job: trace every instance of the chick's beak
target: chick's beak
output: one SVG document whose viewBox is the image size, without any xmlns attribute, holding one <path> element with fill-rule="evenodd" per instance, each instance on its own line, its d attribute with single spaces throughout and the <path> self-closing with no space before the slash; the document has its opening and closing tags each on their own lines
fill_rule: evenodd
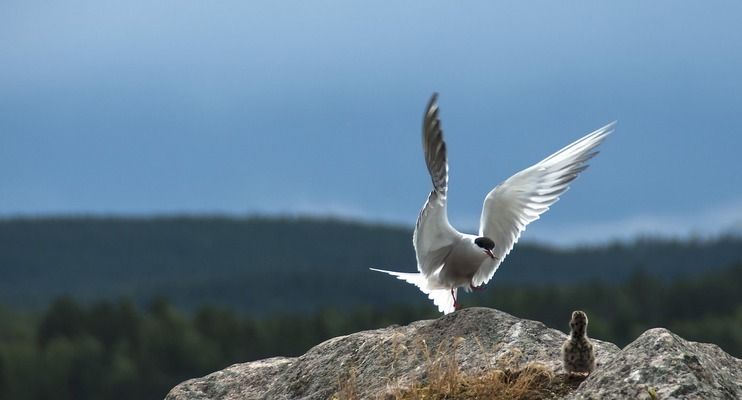
<svg viewBox="0 0 742 400">
<path fill-rule="evenodd" d="M 492 250 L 488 249 L 485 249 L 485 253 L 491 258 L 493 259 L 497 259 L 497 257 L 493 254 Z"/>
</svg>

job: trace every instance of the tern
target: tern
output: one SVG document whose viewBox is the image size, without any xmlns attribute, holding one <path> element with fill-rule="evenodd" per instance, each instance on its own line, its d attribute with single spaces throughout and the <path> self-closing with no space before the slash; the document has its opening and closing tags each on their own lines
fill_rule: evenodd
<svg viewBox="0 0 742 400">
<path fill-rule="evenodd" d="M 599 152 L 595 149 L 614 131 L 615 121 L 593 132 L 570 144 L 534 165 L 515 174 L 491 190 L 485 198 L 481 215 L 478 235 L 466 234 L 458 231 L 449 223 L 447 215 L 448 163 L 437 101 L 437 93 L 433 93 L 427 105 L 423 120 L 422 141 L 425 161 L 434 187 L 418 216 L 413 237 L 413 244 L 416 254 L 418 273 L 396 272 L 373 268 L 371 270 L 389 274 L 416 286 L 431 299 L 441 312 L 448 314 L 459 308 L 457 292 L 460 287 L 467 292 L 480 289 L 491 279 L 500 265 L 513 248 L 528 224 L 536 220 L 569 189 L 569 184 L 588 167 L 587 162 Z"/>
</svg>

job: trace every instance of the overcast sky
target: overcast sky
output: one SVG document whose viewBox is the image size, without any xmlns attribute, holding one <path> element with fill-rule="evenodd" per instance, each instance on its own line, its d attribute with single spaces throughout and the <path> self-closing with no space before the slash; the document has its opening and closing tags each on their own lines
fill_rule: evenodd
<svg viewBox="0 0 742 400">
<path fill-rule="evenodd" d="M 592 165 L 555 206 L 526 232 L 524 239 L 568 244 L 630 237 L 638 233 L 707 234 L 742 228 L 742 127 L 742 2 L 586 2 L 405 1 L 399 2 L 247 1 L 62 1 L 58 2 L 4 1 L 0 5 L 0 215 L 206 213 L 331 215 L 412 225 L 430 187 L 419 141 L 423 108 L 433 90 L 440 92 L 441 118 L 449 148 L 450 176 L 449 214 L 454 226 L 475 231 L 484 195 L 498 183 L 581 136 L 615 119 L 620 123 Z"/>
</svg>

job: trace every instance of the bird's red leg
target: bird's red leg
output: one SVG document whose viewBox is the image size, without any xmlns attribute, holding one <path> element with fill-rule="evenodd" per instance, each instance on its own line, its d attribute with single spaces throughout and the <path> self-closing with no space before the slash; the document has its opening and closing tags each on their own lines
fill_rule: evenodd
<svg viewBox="0 0 742 400">
<path fill-rule="evenodd" d="M 454 290 L 452 287 L 451 292 L 451 294 L 454 302 L 454 306 L 455 310 L 461 309 L 460 308 L 460 304 L 458 303 L 456 298 L 454 294 Z"/>
</svg>

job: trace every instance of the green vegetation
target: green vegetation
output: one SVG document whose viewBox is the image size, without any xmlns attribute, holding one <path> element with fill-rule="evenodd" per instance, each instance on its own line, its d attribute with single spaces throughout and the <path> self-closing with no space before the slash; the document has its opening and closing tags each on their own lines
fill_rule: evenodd
<svg viewBox="0 0 742 400">
<path fill-rule="evenodd" d="M 432 304 L 412 286 L 366 269 L 371 266 L 414 272 L 415 261 L 409 229 L 327 220 L 199 217 L 150 219 L 94 218 L 0 219 L 0 399 L 160 399 L 177 382 L 226 367 L 230 364 L 279 355 L 298 355 L 325 339 L 344 334 L 438 316 Z M 687 338 L 716 343 L 732 354 L 742 356 L 742 257 L 742 237 L 725 237 L 712 240 L 641 240 L 631 243 L 563 250 L 529 244 L 519 244 L 484 292 L 460 296 L 465 306 L 481 305 L 499 308 L 520 317 L 539 320 L 564 331 L 572 309 L 588 311 L 591 336 L 625 345 L 648 327 L 664 326 Z"/>
<path fill-rule="evenodd" d="M 309 316 L 282 315 L 257 319 L 239 316 L 231 311 L 205 307 L 191 315 L 179 312 L 163 299 L 156 300 L 144 310 L 138 310 L 129 301 L 100 302 L 85 306 L 67 298 L 59 298 L 41 315 L 18 314 L 6 309 L 0 312 L 0 399 L 161 399 L 169 389 L 180 381 L 220 369 L 233 363 L 279 355 L 298 355 L 324 339 L 362 329 L 388 325 L 394 322 L 412 320 L 423 313 L 419 310 L 403 308 L 385 310 L 360 309 L 356 312 L 345 314 L 328 311 Z"/>
<path fill-rule="evenodd" d="M 218 370 L 231 364 L 276 355 L 297 355 L 325 339 L 342 334 L 437 316 L 431 305 L 382 307 L 327 310 L 309 314 L 279 314 L 248 316 L 224 309 L 204 307 L 192 313 L 180 312 L 163 299 L 155 300 L 142 310 L 126 300 L 81 304 L 69 298 L 58 298 L 43 313 L 20 312 L 0 308 L 0 399 L 160 399 L 173 386 L 183 380 Z M 486 292 L 466 297 L 467 305 L 481 304 L 500 308 L 517 316 L 545 321 L 550 326 L 566 330 L 570 312 L 575 309 L 586 309 L 591 320 L 590 336 L 624 345 L 644 330 L 656 326 L 664 326 L 689 339 L 716 343 L 732 355 L 742 356 L 742 292 L 738 287 L 742 279 L 742 263 L 695 279 L 682 279 L 670 282 L 657 279 L 637 269 L 626 282 L 616 285 L 582 283 L 566 286 L 526 285 L 490 287 Z"/>
<path fill-rule="evenodd" d="M 19 309 L 43 309 L 56 297 L 67 295 L 84 302 L 126 297 L 141 307 L 156 296 L 164 296 L 180 309 L 195 310 L 205 303 L 251 313 L 315 312 L 324 308 L 342 305 L 348 310 L 365 305 L 385 306 L 396 303 L 424 305 L 427 300 L 412 288 L 401 288 L 406 284 L 367 269 L 373 267 L 414 272 L 416 263 L 409 229 L 331 220 L 195 217 L 149 218 L 60 218 L 0 220 L 0 303 Z M 742 238 L 729 237 L 706 241 L 641 240 L 633 243 L 563 250 L 523 243 L 517 246 L 497 273 L 493 285 L 548 284 L 568 284 L 598 280 L 609 283 L 623 282 L 637 266 L 655 278 L 670 279 L 691 274 L 701 274 L 742 260 Z"/>
</svg>

